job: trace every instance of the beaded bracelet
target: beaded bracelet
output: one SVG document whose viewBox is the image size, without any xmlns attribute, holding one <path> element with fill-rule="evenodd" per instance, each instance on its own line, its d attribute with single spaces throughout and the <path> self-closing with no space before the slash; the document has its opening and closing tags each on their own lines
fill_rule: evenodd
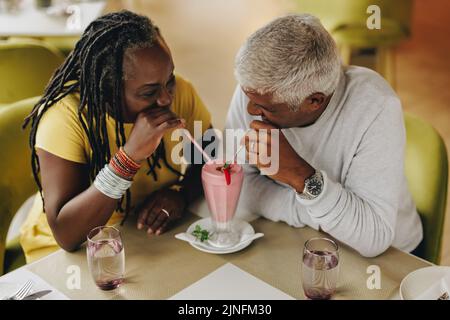
<svg viewBox="0 0 450 320">
<path fill-rule="evenodd" d="M 109 165 L 111 170 L 112 170 L 117 174 L 122 177 L 128 180 L 132 180 L 133 177 L 137 172 L 141 166 L 141 165 L 137 163 L 126 154 L 122 146 L 117 153 L 111 159 Z"/>
<path fill-rule="evenodd" d="M 110 161 L 109 165 L 110 167 L 115 173 L 128 180 L 132 180 L 137 171 L 133 170 L 132 170 L 126 167 L 122 164 L 120 162 L 115 155 Z"/>
<path fill-rule="evenodd" d="M 127 155 L 124 150 L 121 146 L 119 150 L 116 154 L 120 162 L 129 168 L 137 171 L 139 170 L 141 166 L 140 164 L 136 162 Z"/>
</svg>

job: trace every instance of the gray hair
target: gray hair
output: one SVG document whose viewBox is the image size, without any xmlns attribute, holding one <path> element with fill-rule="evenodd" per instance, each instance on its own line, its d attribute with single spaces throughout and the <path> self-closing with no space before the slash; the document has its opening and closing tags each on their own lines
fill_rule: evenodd
<svg viewBox="0 0 450 320">
<path fill-rule="evenodd" d="M 292 111 L 296 111 L 305 98 L 318 91 L 329 96 L 336 88 L 339 78 L 341 63 L 335 42 L 316 17 L 308 14 L 291 14 L 274 20 L 258 30 L 249 37 L 239 50 L 235 60 L 235 75 L 242 88 L 262 94 L 272 93 L 274 103 L 286 103 Z"/>
</svg>

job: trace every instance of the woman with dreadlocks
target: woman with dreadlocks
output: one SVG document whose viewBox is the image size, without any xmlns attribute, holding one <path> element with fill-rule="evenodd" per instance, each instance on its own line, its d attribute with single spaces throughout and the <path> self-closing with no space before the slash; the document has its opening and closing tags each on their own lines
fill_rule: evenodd
<svg viewBox="0 0 450 320">
<path fill-rule="evenodd" d="M 148 18 L 126 11 L 101 16 L 89 25 L 65 62 L 56 70 L 40 100 L 27 118 L 24 125 L 31 124 L 30 138 L 33 172 L 41 194 L 36 196 L 32 209 L 21 230 L 21 241 L 28 263 L 61 247 L 69 251 L 75 250 L 85 239 L 89 231 L 96 226 L 117 223 L 133 210 L 138 214 L 137 228 L 156 235 L 163 233 L 171 223 L 181 217 L 188 203 L 201 193 L 201 165 L 191 165 L 183 178 L 180 165 L 175 164 L 169 155 L 177 142 L 170 139 L 172 130 L 184 127 L 193 134 L 195 121 L 202 121 L 202 132 L 211 126 L 210 115 L 190 83 L 174 73 L 174 65 L 170 51 L 159 31 Z"/>
</svg>

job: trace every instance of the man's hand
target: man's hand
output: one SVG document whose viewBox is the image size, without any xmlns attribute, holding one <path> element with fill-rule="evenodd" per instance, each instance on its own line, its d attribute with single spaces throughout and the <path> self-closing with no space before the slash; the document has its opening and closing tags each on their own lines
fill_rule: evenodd
<svg viewBox="0 0 450 320">
<path fill-rule="evenodd" d="M 186 205 L 184 198 L 179 192 L 168 189 L 162 189 L 154 192 L 145 200 L 138 210 L 138 223 L 137 228 L 142 229 L 146 228 L 148 234 L 154 234 L 159 235 L 167 230 L 167 227 L 173 222 L 181 218 Z"/>
<path fill-rule="evenodd" d="M 272 125 L 262 121 L 255 120 L 250 123 L 250 128 L 255 130 L 257 133 L 257 137 L 250 135 L 245 136 L 245 143 L 247 154 L 250 159 L 258 159 L 256 165 L 260 170 L 270 166 L 272 164 L 261 164 L 259 152 L 265 148 L 267 157 L 271 157 L 270 153 L 272 144 L 277 143 L 279 144 L 279 168 L 276 174 L 268 175 L 273 179 L 287 184 L 293 187 L 299 193 L 303 192 L 305 179 L 314 174 L 315 169 L 296 153 L 287 140 L 283 133 L 279 129 Z M 271 130 L 279 130 L 279 141 L 272 141 L 271 136 Z M 267 129 L 267 135 L 260 135 L 258 131 L 262 129 Z"/>
</svg>

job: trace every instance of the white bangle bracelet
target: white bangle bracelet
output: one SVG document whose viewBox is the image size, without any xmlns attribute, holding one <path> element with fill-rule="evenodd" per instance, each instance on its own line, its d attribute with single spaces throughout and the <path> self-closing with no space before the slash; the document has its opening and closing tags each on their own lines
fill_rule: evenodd
<svg viewBox="0 0 450 320">
<path fill-rule="evenodd" d="M 107 196 L 114 199 L 121 199 L 125 193 L 131 186 L 132 182 L 117 175 L 110 169 L 107 163 L 104 168 L 98 173 L 94 182 L 94 186 L 102 193 Z"/>
</svg>

